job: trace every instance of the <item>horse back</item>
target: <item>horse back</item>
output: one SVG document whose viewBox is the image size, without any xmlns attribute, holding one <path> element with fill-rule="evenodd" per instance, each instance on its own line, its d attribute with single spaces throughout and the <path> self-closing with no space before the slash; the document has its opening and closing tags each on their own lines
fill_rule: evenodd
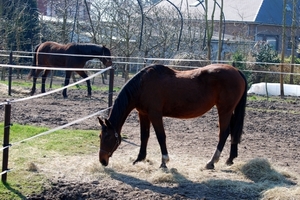
<svg viewBox="0 0 300 200">
<path fill-rule="evenodd" d="M 143 102 L 137 109 L 146 112 L 150 110 L 161 111 L 162 115 L 165 116 L 180 118 L 191 118 L 203 115 L 215 105 L 218 106 L 223 106 L 232 107 L 233 110 L 244 91 L 244 80 L 237 69 L 228 65 L 221 65 L 217 64 L 195 69 L 194 70 L 180 71 L 174 70 L 164 66 L 149 68 L 142 79 L 143 83 L 141 85 L 142 88 L 139 102 Z"/>
<path fill-rule="evenodd" d="M 44 66 L 61 67 L 65 66 L 68 58 L 68 56 L 62 55 L 56 55 L 59 54 L 70 54 L 69 50 L 68 52 L 69 45 L 62 44 L 55 42 L 51 41 L 47 41 L 47 42 L 42 43 L 38 46 L 37 53 L 37 62 L 39 66 Z"/>
</svg>

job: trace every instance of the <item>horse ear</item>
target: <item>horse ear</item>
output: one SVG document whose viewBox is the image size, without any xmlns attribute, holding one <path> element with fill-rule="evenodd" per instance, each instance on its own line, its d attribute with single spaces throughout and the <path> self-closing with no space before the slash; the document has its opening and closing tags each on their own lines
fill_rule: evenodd
<svg viewBox="0 0 300 200">
<path fill-rule="evenodd" d="M 105 126 L 104 125 L 103 119 L 102 121 L 100 117 L 97 117 L 101 126 Z"/>
<path fill-rule="evenodd" d="M 108 127 L 112 128 L 112 126 L 110 122 L 106 119 L 105 118 L 105 123 L 107 126 Z"/>
</svg>

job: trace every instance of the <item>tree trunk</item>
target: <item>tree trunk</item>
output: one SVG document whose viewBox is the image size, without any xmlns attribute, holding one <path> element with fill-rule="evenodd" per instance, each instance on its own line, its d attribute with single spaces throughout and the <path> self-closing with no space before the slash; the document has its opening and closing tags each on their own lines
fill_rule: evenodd
<svg viewBox="0 0 300 200">
<path fill-rule="evenodd" d="M 211 40 L 213 35 L 214 29 L 214 19 L 215 7 L 216 3 L 214 2 L 213 10 L 212 12 L 211 19 L 211 23 L 209 26 L 208 14 L 207 16 L 208 12 L 208 9 L 207 11 L 208 5 L 208 0 L 205 0 L 205 6 L 206 8 L 205 15 L 206 29 L 207 41 L 206 45 L 207 49 L 207 59 L 210 60 L 211 60 Z"/>
<path fill-rule="evenodd" d="M 297 0 L 293 0 L 293 8 L 292 19 L 291 36 L 292 45 L 291 58 L 291 68 L 290 72 L 293 73 L 294 73 L 295 54 L 296 42 L 295 38 L 296 26 L 296 12 L 297 4 Z M 293 82 L 293 74 L 290 74 L 290 84 L 293 84 L 294 80 Z"/>
<path fill-rule="evenodd" d="M 281 70 L 280 79 L 280 94 L 281 98 L 284 98 L 284 86 L 283 74 L 284 59 L 285 53 L 285 49 L 286 29 L 286 8 L 287 0 L 284 0 L 283 5 L 283 20 L 282 25 L 283 23 L 282 32 L 282 39 L 281 56 L 281 63 L 280 72 Z"/>
<path fill-rule="evenodd" d="M 222 46 L 223 42 L 222 38 L 223 28 L 223 0 L 221 0 L 220 11 L 219 29 L 219 33 L 218 48 L 218 53 L 217 60 L 219 61 L 221 60 Z"/>
</svg>

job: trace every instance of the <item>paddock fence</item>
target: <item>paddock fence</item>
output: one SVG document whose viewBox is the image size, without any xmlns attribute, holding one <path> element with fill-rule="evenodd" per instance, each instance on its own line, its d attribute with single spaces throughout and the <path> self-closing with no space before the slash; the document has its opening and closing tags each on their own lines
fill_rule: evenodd
<svg viewBox="0 0 300 200">
<path fill-rule="evenodd" d="M 49 134 L 56 131 L 70 126 L 74 124 L 95 116 L 100 114 L 109 110 L 112 103 L 112 99 L 113 85 L 109 86 L 109 103 L 108 107 L 104 109 L 87 116 L 81 118 L 73 121 L 64 125 L 57 127 L 42 133 L 38 134 L 26 139 L 21 140 L 21 141 L 10 144 L 9 140 L 10 134 L 10 127 L 12 126 L 11 119 L 11 107 L 13 103 L 22 101 L 26 101 L 31 99 L 38 98 L 58 92 L 70 87 L 88 80 L 93 78 L 109 70 L 112 78 L 113 79 L 114 73 L 114 67 L 107 67 L 109 68 L 102 69 L 96 73 L 84 79 L 78 81 L 74 83 L 48 92 L 35 95 L 23 98 L 11 100 L 7 100 L 4 102 L 0 103 L 0 106 L 4 105 L 4 127 L 3 144 L 3 148 L 0 149 L 3 153 L 2 166 L 1 178 L 2 182 L 7 182 L 7 174 L 10 170 L 8 167 L 9 152 L 9 148 L 13 146 L 21 144 L 21 143 L 41 136 Z M 10 68 L 15 67 L 13 68 L 19 67 L 23 67 L 25 66 L 5 65 L 1 65 Z M 113 80 L 110 79 L 110 83 L 113 84 Z"/>
<path fill-rule="evenodd" d="M 65 128 L 82 121 L 100 114 L 109 110 L 112 104 L 113 89 L 114 77 L 114 66 L 108 67 L 104 69 L 89 69 L 85 68 L 81 69 L 67 68 L 36 67 L 31 66 L 19 65 L 15 65 L 13 56 L 15 52 L 10 51 L 7 55 L 4 51 L 0 51 L 0 57 L 8 57 L 8 64 L 0 64 L 1 69 L 8 69 L 8 95 L 11 96 L 12 94 L 11 90 L 12 82 L 12 73 L 13 69 L 42 69 L 46 70 L 73 71 L 96 71 L 96 73 L 88 76 L 88 77 L 73 83 L 66 86 L 43 93 L 28 97 L 10 100 L 8 99 L 4 102 L 0 102 L 0 106 L 4 106 L 4 127 L 3 142 L 3 146 L 0 150 L 3 151 L 2 167 L 1 178 L 2 182 L 7 182 L 7 173 L 12 170 L 8 168 L 9 152 L 9 148 L 21 144 L 21 143 L 41 136 L 46 135 L 61 129 Z M 99 111 L 71 122 L 44 132 L 11 144 L 9 140 L 10 134 L 10 127 L 12 126 L 11 119 L 11 107 L 15 102 L 26 101 L 31 99 L 38 98 L 58 92 L 81 83 L 91 79 L 102 74 L 109 71 L 109 80 L 108 103 L 108 107 Z M 24 58 L 28 59 L 32 59 L 32 56 L 22 55 L 15 56 L 19 59 Z M 73 56 L 92 56 L 86 55 L 70 55 Z M 18 54 L 23 53 L 29 53 L 27 52 L 17 52 Z M 102 56 L 97 56 L 98 58 Z"/>
<path fill-rule="evenodd" d="M 153 63 L 161 63 L 173 67 L 183 69 L 188 69 L 199 68 L 196 66 L 181 65 L 180 62 L 194 62 L 194 59 L 171 59 L 159 58 L 123 57 L 112 57 L 113 61 L 113 66 L 104 69 L 86 68 L 79 69 L 69 68 L 56 68 L 42 67 L 46 70 L 72 71 L 76 70 L 89 71 L 96 71 L 96 73 L 90 75 L 86 78 L 73 83 L 66 86 L 43 93 L 23 98 L 10 100 L 8 99 L 4 102 L 0 102 L 0 106 L 4 106 L 4 123 L 3 146 L 0 150 L 3 151 L 2 169 L 1 176 L 2 183 L 7 181 L 7 173 L 12 170 L 8 168 L 9 154 L 9 149 L 15 145 L 19 145 L 23 142 L 34 139 L 41 136 L 46 135 L 65 128 L 82 121 L 108 111 L 112 105 L 113 90 L 115 71 L 119 66 L 129 66 L 129 70 L 134 74 L 144 67 Z M 60 91 L 91 79 L 102 74 L 109 71 L 109 78 L 108 107 L 92 114 L 55 128 L 11 144 L 9 142 L 11 122 L 11 107 L 15 102 L 26 101 L 30 99 L 43 97 Z M 14 63 L 14 54 L 18 54 L 15 56 L 19 59 L 23 58 L 26 59 L 32 59 L 32 55 L 20 55 L 23 54 L 32 54 L 32 52 L 24 52 L 0 51 L 0 57 L 5 57 L 9 64 L 0 64 L 0 67 L 8 69 L 8 95 L 11 96 L 11 86 L 13 74 L 13 69 L 41 69 L 41 67 L 32 66 L 16 65 Z M 240 69 L 245 73 L 256 74 L 254 73 L 280 75 L 289 75 L 298 76 L 300 75 L 300 71 L 298 70 L 292 73 L 287 71 L 283 72 L 267 70 L 253 69 L 246 69 Z M 268 65 L 278 67 L 283 64 L 279 63 L 268 63 L 246 62 L 239 62 L 240 64 L 251 65 Z M 231 61 L 218 61 L 220 63 L 231 64 Z M 201 62 L 208 62 L 205 60 L 195 60 Z M 217 61 L 210 61 L 210 63 L 216 63 Z M 171 64 L 176 60 L 177 64 Z M 67 55 L 70 56 L 80 56 L 78 55 Z M 86 55 L 79 55 L 82 56 L 92 56 Z M 99 58 L 99 56 L 95 56 L 95 58 Z M 300 65 L 296 65 L 294 66 L 299 67 Z"/>
</svg>

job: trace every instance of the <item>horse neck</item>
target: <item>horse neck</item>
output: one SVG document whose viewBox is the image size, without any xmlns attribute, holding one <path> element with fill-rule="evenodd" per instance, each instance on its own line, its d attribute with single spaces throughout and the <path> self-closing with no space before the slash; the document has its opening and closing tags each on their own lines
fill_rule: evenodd
<svg viewBox="0 0 300 200">
<path fill-rule="evenodd" d="M 120 133 L 123 125 L 127 117 L 130 113 L 136 106 L 136 102 L 138 98 L 139 100 L 141 79 L 142 73 L 139 73 L 133 77 L 121 90 L 118 96 L 115 101 L 111 111 L 108 119 L 118 133 Z"/>
<path fill-rule="evenodd" d="M 133 101 L 126 102 L 126 103 L 118 97 L 115 101 L 109 116 L 108 119 L 117 132 L 120 133 L 123 125 L 126 119 L 132 110 L 135 108 L 134 103 Z"/>
<path fill-rule="evenodd" d="M 89 46 L 89 51 L 90 55 L 103 55 L 104 51 L 103 47 L 96 45 L 93 45 Z"/>
<path fill-rule="evenodd" d="M 103 47 L 97 45 L 91 44 L 76 44 L 79 46 L 78 50 L 80 54 L 87 55 L 94 55 L 92 56 L 102 55 L 104 51 L 103 48 Z M 93 57 L 89 57 L 91 58 L 86 57 L 86 60 L 89 60 L 95 58 Z"/>
</svg>

